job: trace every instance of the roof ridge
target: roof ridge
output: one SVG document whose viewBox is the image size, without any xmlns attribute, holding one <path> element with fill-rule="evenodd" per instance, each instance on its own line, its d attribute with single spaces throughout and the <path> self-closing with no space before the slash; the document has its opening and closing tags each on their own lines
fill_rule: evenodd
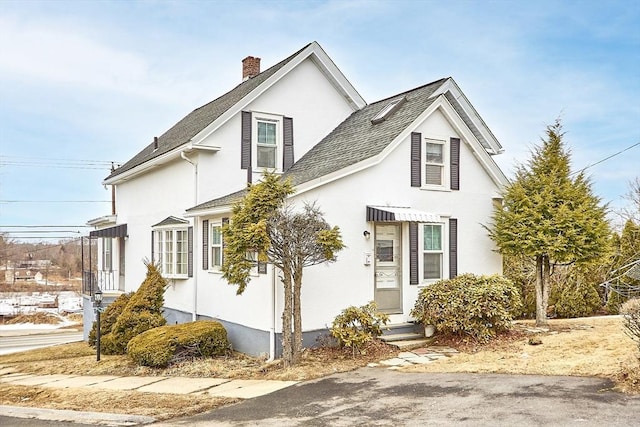
<svg viewBox="0 0 640 427">
<path fill-rule="evenodd" d="M 403 95 L 426 87 L 437 83 L 446 81 L 448 79 L 452 77 L 445 77 L 416 87 L 387 97 L 377 101 L 375 101 L 367 105 L 369 106 L 386 101 L 388 101 L 401 95 Z"/>
</svg>

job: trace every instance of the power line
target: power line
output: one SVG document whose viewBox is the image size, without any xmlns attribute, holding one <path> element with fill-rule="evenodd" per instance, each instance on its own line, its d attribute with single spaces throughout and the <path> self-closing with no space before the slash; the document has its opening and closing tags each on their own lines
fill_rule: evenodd
<svg viewBox="0 0 640 427">
<path fill-rule="evenodd" d="M 83 227 L 87 228 L 91 226 L 85 225 L 0 225 L 0 228 L 74 228 Z"/>
<path fill-rule="evenodd" d="M 111 203 L 111 200 L 0 200 L 0 203 Z"/>
<path fill-rule="evenodd" d="M 635 147 L 640 145 L 640 141 L 626 148 L 609 156 L 572 173 L 568 176 L 571 176 L 582 172 L 589 168 L 604 162 L 629 150 Z"/>
<path fill-rule="evenodd" d="M 30 167 L 37 166 L 38 168 L 45 167 L 55 168 L 72 169 L 97 170 L 111 170 L 111 166 L 93 167 L 95 166 L 85 166 L 77 165 L 79 166 L 62 165 L 50 164 L 28 163 L 10 162 L 4 161 L 0 161 L 0 166 L 25 166 Z"/>
<path fill-rule="evenodd" d="M 72 241 L 77 239 L 77 237 L 71 236 L 13 236 L 10 238 L 18 240 L 17 239 L 23 240 L 26 239 L 41 239 L 39 240 L 46 239 L 68 239 Z"/>
<path fill-rule="evenodd" d="M 13 156 L 0 155 L 0 166 L 15 166 L 48 167 L 60 168 L 83 169 L 110 169 L 119 166 L 119 162 L 103 160 L 73 159 L 35 157 Z"/>
<path fill-rule="evenodd" d="M 80 231 L 76 230 L 19 230 L 17 231 L 2 231 L 2 233 L 9 234 L 21 234 L 42 233 L 77 233 L 77 234 L 81 233 Z"/>
</svg>

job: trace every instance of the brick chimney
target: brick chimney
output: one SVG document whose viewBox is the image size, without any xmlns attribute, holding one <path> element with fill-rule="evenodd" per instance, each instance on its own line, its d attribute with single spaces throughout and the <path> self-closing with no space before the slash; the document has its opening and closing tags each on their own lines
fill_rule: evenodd
<svg viewBox="0 0 640 427">
<path fill-rule="evenodd" d="M 254 77 L 260 73 L 260 60 L 262 59 L 255 57 L 249 56 L 242 60 L 242 72 L 243 82 L 250 78 Z"/>
</svg>

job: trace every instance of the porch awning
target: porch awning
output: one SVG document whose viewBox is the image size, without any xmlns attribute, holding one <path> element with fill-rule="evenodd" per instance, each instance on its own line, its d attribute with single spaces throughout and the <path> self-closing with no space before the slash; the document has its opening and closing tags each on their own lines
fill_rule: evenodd
<svg viewBox="0 0 640 427">
<path fill-rule="evenodd" d="M 90 231 L 90 237 L 113 238 L 123 238 L 127 236 L 127 224 L 122 224 L 115 226 L 98 230 Z"/>
<path fill-rule="evenodd" d="M 422 223 L 441 222 L 440 215 L 406 207 L 371 206 L 367 206 L 366 219 L 368 221 L 381 222 L 418 222 Z"/>
</svg>

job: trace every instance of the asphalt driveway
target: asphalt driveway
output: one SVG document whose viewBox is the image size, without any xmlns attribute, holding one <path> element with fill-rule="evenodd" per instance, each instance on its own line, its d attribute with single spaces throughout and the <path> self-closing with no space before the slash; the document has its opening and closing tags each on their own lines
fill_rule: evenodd
<svg viewBox="0 0 640 427">
<path fill-rule="evenodd" d="M 302 383 L 270 394 L 197 416 L 154 425 L 159 426 L 435 426 L 457 425 L 478 426 L 640 426 L 640 396 L 631 396 L 611 391 L 612 382 L 595 378 L 527 376 L 488 374 L 425 374 L 403 373 L 381 368 L 364 368 L 357 371 L 337 374 L 311 382 Z"/>
</svg>

